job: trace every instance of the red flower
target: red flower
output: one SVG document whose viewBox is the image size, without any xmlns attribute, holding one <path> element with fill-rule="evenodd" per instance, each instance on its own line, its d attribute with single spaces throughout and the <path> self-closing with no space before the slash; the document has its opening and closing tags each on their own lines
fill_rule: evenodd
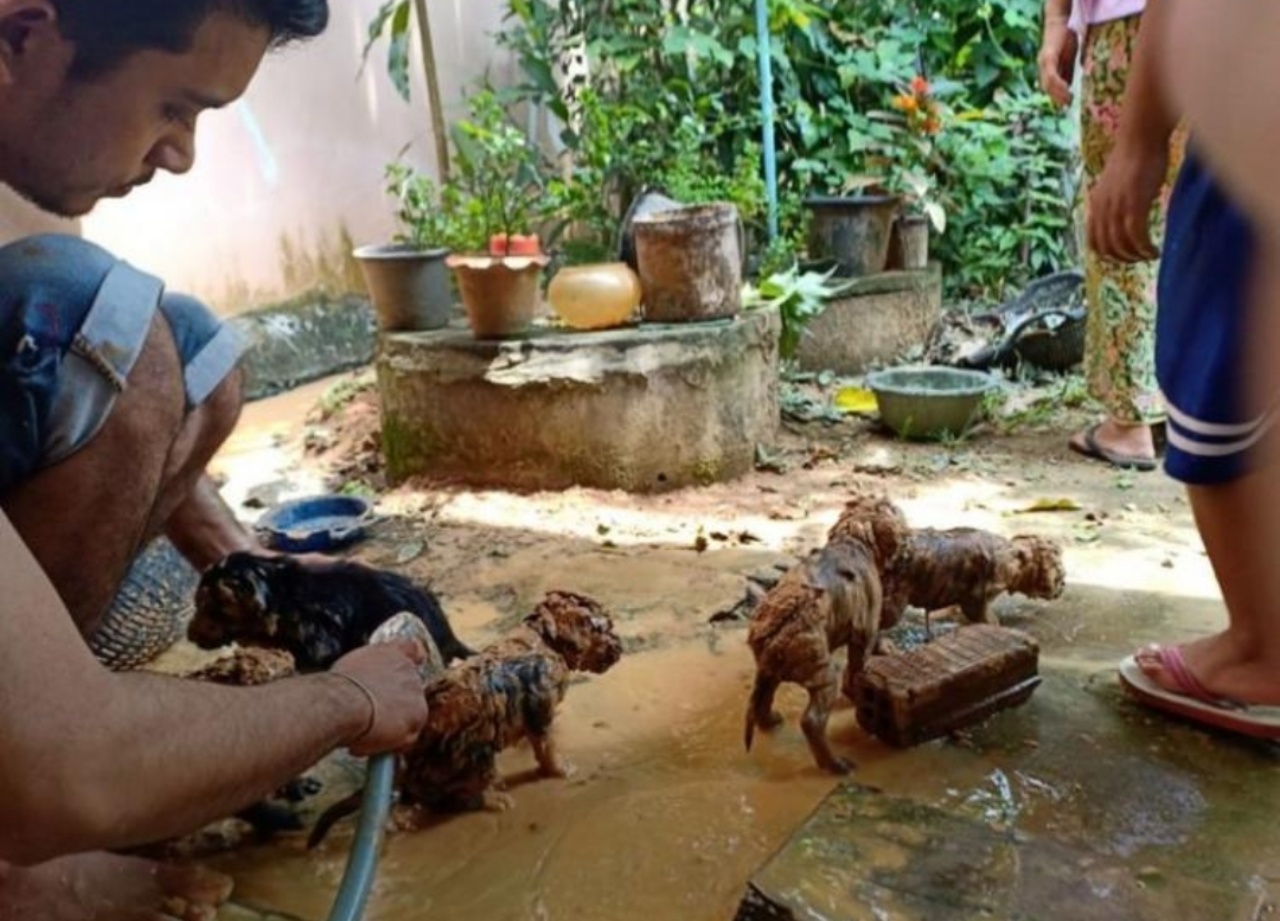
<svg viewBox="0 0 1280 921">
<path fill-rule="evenodd" d="M 911 81 L 911 92 L 918 97 L 928 96 L 930 89 L 930 84 L 923 76 L 917 75 Z"/>
</svg>

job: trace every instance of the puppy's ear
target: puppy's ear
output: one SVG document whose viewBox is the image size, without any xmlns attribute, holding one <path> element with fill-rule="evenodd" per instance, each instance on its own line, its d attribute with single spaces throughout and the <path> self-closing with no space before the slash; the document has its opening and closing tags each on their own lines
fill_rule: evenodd
<svg viewBox="0 0 1280 921">
<path fill-rule="evenodd" d="M 266 612 L 271 607 L 272 589 L 270 575 L 255 567 L 244 573 L 245 582 L 251 591 L 256 606 Z"/>
</svg>

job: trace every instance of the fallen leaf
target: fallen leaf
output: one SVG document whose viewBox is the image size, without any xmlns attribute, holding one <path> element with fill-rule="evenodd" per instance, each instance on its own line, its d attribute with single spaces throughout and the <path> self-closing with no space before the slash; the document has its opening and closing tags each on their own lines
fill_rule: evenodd
<svg viewBox="0 0 1280 921">
<path fill-rule="evenodd" d="M 425 543 L 421 541 L 409 541 L 398 546 L 395 561 L 399 565 L 405 564 L 415 559 L 422 554 L 425 549 Z"/>
<path fill-rule="evenodd" d="M 834 398 L 834 404 L 837 409 L 846 413 L 871 415 L 878 411 L 878 403 L 873 392 L 864 388 L 852 387 L 844 387 L 837 391 Z"/>
<path fill-rule="evenodd" d="M 1078 511 L 1082 509 L 1079 503 L 1074 500 L 1066 498 L 1051 499 L 1046 497 L 1035 501 L 1030 505 L 1018 510 L 1019 514 L 1046 512 Z"/>
</svg>

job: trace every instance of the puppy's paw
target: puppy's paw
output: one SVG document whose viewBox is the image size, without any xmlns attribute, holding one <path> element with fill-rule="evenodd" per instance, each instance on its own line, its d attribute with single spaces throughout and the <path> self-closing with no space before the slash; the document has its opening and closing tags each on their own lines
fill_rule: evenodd
<svg viewBox="0 0 1280 921">
<path fill-rule="evenodd" d="M 553 764 L 541 768 L 540 770 L 543 776 L 549 778 L 570 779 L 574 777 L 578 774 L 578 770 L 574 764 L 562 761 L 558 761 Z"/>
<path fill-rule="evenodd" d="M 830 773 L 842 776 L 851 774 L 854 769 L 852 764 L 844 759 L 833 756 L 828 762 L 818 765 L 824 770 Z"/>
<path fill-rule="evenodd" d="M 483 795 L 483 809 L 488 812 L 503 813 L 515 808 L 515 801 L 513 797 L 506 793 L 491 789 Z"/>
</svg>

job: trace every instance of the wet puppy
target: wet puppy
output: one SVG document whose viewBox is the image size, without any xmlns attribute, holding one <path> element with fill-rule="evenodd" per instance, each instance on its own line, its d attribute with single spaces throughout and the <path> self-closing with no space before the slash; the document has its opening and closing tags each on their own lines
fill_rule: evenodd
<svg viewBox="0 0 1280 921">
<path fill-rule="evenodd" d="M 568 592 L 551 592 L 516 631 L 428 683 L 425 693 L 429 708 L 428 724 L 413 747 L 399 757 L 398 784 L 402 804 L 443 812 L 505 807 L 509 802 L 499 793 L 495 758 L 499 752 L 528 738 L 542 777 L 565 776 L 549 732 L 573 671 L 604 673 L 618 661 L 623 649 L 609 616 L 594 600 Z M 319 820 L 309 839 L 309 846 L 317 845 L 336 821 L 358 809 L 359 794 L 332 806 Z"/>
<path fill-rule="evenodd" d="M 748 641 L 758 670 L 745 717 L 744 744 L 750 750 L 756 728 L 773 729 L 783 720 L 772 708 L 776 690 L 784 681 L 799 684 L 809 692 L 809 703 L 800 724 L 818 767 L 836 773 L 847 773 L 852 767 L 832 753 L 825 729 L 841 688 L 834 654 L 841 646 L 848 650 L 842 690 L 849 696 L 853 681 L 874 649 L 879 631 L 893 625 L 882 620 L 883 594 L 880 571 L 892 562 L 909 530 L 902 512 L 885 498 L 861 497 L 848 503 L 837 524 L 830 531 L 826 547 L 789 571 L 758 605 L 748 631 Z"/>
<path fill-rule="evenodd" d="M 1064 589 L 1065 575 L 1061 547 L 1052 540 L 1035 536 L 1018 536 L 1011 539 L 977 529 L 963 528 L 947 530 L 919 529 L 911 532 L 885 575 L 885 617 L 896 622 L 908 605 L 931 611 L 958 606 L 970 623 L 998 623 L 990 602 L 1003 593 L 1021 593 L 1029 597 L 1050 600 L 1060 597 Z"/>
<path fill-rule="evenodd" d="M 263 685 L 296 674 L 293 657 L 289 653 L 279 650 L 249 647 L 238 649 L 197 670 L 183 675 L 186 679 L 239 687 Z M 299 778 L 283 786 L 270 798 L 248 807 L 237 814 L 237 818 L 250 824 L 258 837 L 267 839 L 281 832 L 300 831 L 304 826 L 293 807 L 308 796 L 318 792 L 319 782 L 311 778 Z"/>
<path fill-rule="evenodd" d="M 292 655 L 300 672 L 328 669 L 340 656 L 365 644 L 380 625 L 402 610 L 412 613 L 423 621 L 446 661 L 475 654 L 456 637 L 435 596 L 398 574 L 343 560 L 303 563 L 289 556 L 266 557 L 240 552 L 229 555 L 204 574 L 197 589 L 195 614 L 188 628 L 188 638 L 201 648 L 215 649 L 234 641 L 243 646 L 257 646 L 285 650 Z"/>
</svg>

